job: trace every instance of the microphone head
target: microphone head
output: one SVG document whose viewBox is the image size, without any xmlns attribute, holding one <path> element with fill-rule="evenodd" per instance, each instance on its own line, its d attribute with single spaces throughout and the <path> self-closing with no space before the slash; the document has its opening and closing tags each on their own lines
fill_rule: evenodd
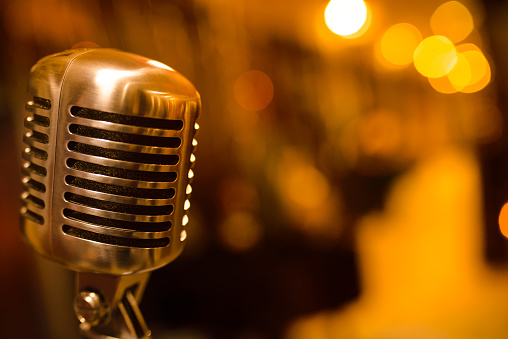
<svg viewBox="0 0 508 339">
<path fill-rule="evenodd" d="M 195 135 L 199 127 L 196 122 L 200 109 L 200 97 L 193 85 L 181 75 L 164 64 L 141 56 L 112 49 L 73 49 L 43 58 L 32 67 L 28 82 L 25 127 L 23 159 L 21 230 L 27 242 L 39 253 L 76 271 L 120 275 L 153 270 L 169 263 L 181 253 L 185 242 L 194 155 L 196 144 Z"/>
</svg>

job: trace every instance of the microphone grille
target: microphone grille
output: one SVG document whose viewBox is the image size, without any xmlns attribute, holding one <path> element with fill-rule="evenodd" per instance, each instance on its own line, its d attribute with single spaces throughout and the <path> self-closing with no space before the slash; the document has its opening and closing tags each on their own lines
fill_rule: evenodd
<svg viewBox="0 0 508 339">
<path fill-rule="evenodd" d="M 121 230 L 127 235 L 132 232 L 163 232 L 171 230 L 176 188 L 175 183 L 179 176 L 176 166 L 180 161 L 179 148 L 182 144 L 181 132 L 184 125 L 183 121 L 134 116 L 99 111 L 73 105 L 70 110 L 72 120 L 69 126 L 69 132 L 73 137 L 66 143 L 70 155 L 66 160 L 66 166 L 73 171 L 64 177 L 68 188 L 64 193 L 64 199 L 71 204 L 62 211 L 66 218 L 88 224 Z M 144 239 L 104 234 L 103 230 L 95 232 L 66 224 L 62 227 L 64 234 L 107 244 L 145 248 L 169 246 L 170 240 L 168 236 Z M 189 199 L 189 194 L 185 194 L 185 200 Z M 102 211 L 102 215 L 98 215 L 97 211 Z"/>
<path fill-rule="evenodd" d="M 110 274 L 127 274 L 154 269 L 164 265 L 176 258 L 183 249 L 188 218 L 196 141 L 195 137 L 199 127 L 196 122 L 200 109 L 200 96 L 190 82 L 169 67 L 141 56 L 110 49 L 94 49 L 54 55 L 42 59 L 32 68 L 28 89 L 33 96 L 26 106 L 29 115 L 25 121 L 28 131 L 25 136 L 22 221 L 22 231 L 29 243 L 40 253 L 64 264 L 74 270 Z"/>
</svg>

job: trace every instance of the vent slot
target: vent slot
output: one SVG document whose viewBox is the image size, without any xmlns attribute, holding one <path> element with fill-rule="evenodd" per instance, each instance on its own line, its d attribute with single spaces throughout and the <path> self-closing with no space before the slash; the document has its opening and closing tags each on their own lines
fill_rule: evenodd
<svg viewBox="0 0 508 339">
<path fill-rule="evenodd" d="M 33 98 L 33 105 L 34 107 L 42 109 L 47 110 L 51 109 L 51 101 L 48 99 L 43 98 L 35 96 Z"/>
<path fill-rule="evenodd" d="M 156 239 L 140 239 L 126 238 L 102 234 L 84 230 L 74 227 L 66 225 L 63 225 L 62 230 L 65 234 L 78 238 L 84 239 L 111 245 L 131 247 L 140 248 L 154 248 L 165 247 L 169 245 L 170 241 L 168 237 Z"/>
<path fill-rule="evenodd" d="M 30 146 L 28 151 L 27 154 L 36 158 L 43 160 L 47 160 L 48 158 L 48 154 L 47 152 L 32 146 Z"/>
<path fill-rule="evenodd" d="M 26 168 L 28 171 L 44 177 L 47 176 L 47 172 L 46 168 L 42 167 L 32 163 L 29 163 L 29 164 Z"/>
<path fill-rule="evenodd" d="M 45 207 L 45 205 L 44 201 L 32 195 L 27 195 L 23 200 L 28 203 L 34 205 L 39 208 L 42 209 L 46 208 Z"/>
<path fill-rule="evenodd" d="M 139 198 L 154 199 L 166 199 L 173 198 L 175 194 L 175 190 L 173 188 L 165 189 L 151 189 L 128 187 L 102 183 L 69 175 L 65 177 L 66 183 L 72 186 L 89 190 L 94 191 L 117 195 Z"/>
<path fill-rule="evenodd" d="M 41 115 L 35 114 L 33 114 L 33 117 L 31 121 L 35 124 L 44 127 L 49 127 L 50 125 L 50 119 L 47 117 Z"/>
<path fill-rule="evenodd" d="M 127 115 L 123 114 L 104 112 L 76 106 L 72 106 L 70 110 L 72 116 L 101 121 L 105 121 L 120 124 L 141 127 L 153 128 L 171 130 L 181 130 L 183 127 L 183 120 L 173 120 L 152 118 Z"/>
<path fill-rule="evenodd" d="M 177 178 L 177 172 L 161 172 L 139 171 L 105 166 L 83 161 L 74 159 L 67 159 L 67 167 L 80 171 L 97 174 L 114 177 L 132 180 L 152 182 L 174 182 Z"/>
<path fill-rule="evenodd" d="M 38 224 L 43 225 L 44 223 L 44 218 L 40 215 L 29 210 L 24 207 L 22 210 L 22 216 L 35 222 Z"/>
<path fill-rule="evenodd" d="M 101 217 L 96 216 L 80 212 L 75 211 L 70 209 L 64 209 L 63 213 L 65 217 L 82 222 L 99 226 L 128 230 L 144 232 L 158 232 L 167 231 L 172 227 L 171 221 L 159 222 L 138 222 L 119 220 Z"/>
<path fill-rule="evenodd" d="M 34 189 L 34 190 L 39 192 L 44 193 L 46 192 L 46 187 L 44 184 L 32 179 L 28 179 L 28 180 L 25 185 L 29 188 Z"/>
<path fill-rule="evenodd" d="M 113 202 L 95 199 L 67 192 L 64 194 L 64 198 L 69 202 L 93 208 L 110 211 L 121 213 L 133 214 L 138 215 L 168 215 L 172 213 L 173 209 L 173 205 L 156 206 L 136 205 Z"/>
<path fill-rule="evenodd" d="M 46 134 L 35 131 L 31 131 L 29 138 L 34 140 L 40 143 L 44 144 L 48 144 L 49 142 L 49 136 Z"/>
<path fill-rule="evenodd" d="M 131 152 L 116 150 L 70 141 L 68 144 L 68 150 L 83 154 L 101 157 L 116 160 L 117 160 L 147 164 L 168 165 L 174 165 L 178 163 L 179 159 L 179 155 L 167 155 L 151 154 Z"/>
<path fill-rule="evenodd" d="M 82 136 L 93 138 L 101 139 L 138 145 L 159 147 L 178 148 L 181 144 L 181 139 L 177 137 L 161 137 L 119 132 L 115 132 L 108 130 L 101 129 L 75 124 L 70 124 L 69 129 L 70 133 Z"/>
</svg>

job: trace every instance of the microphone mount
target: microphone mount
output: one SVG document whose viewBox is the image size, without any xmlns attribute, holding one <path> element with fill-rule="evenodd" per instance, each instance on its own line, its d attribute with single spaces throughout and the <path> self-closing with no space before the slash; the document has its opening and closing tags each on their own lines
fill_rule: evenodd
<svg viewBox="0 0 508 339">
<path fill-rule="evenodd" d="M 149 278 L 150 272 L 138 274 L 121 276 L 78 272 L 76 282 L 77 293 L 74 300 L 74 311 L 80 323 L 80 330 L 84 337 L 90 339 L 111 339 L 115 338 L 138 339 L 145 339 L 152 338 L 149 330 L 138 306 Z M 119 334 L 119 337 L 113 336 Z"/>
</svg>

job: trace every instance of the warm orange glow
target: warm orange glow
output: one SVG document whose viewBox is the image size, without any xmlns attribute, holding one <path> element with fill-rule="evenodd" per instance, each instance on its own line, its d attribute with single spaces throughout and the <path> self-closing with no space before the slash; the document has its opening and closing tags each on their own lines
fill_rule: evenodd
<svg viewBox="0 0 508 339">
<path fill-rule="evenodd" d="M 436 78 L 441 77 L 449 73 L 455 65 L 457 61 L 457 55 L 455 47 L 449 39 L 443 36 L 431 36 L 422 41 L 417 48 L 414 54 L 414 64 L 419 73 L 430 78 Z"/>
<path fill-rule="evenodd" d="M 403 141 L 402 136 L 402 127 L 400 119 L 396 113 L 386 110 L 377 110 L 379 111 L 371 112 L 362 118 L 359 128 L 359 141 L 362 152 L 366 155 L 385 157 L 392 156 L 401 150 Z"/>
<path fill-rule="evenodd" d="M 363 0 L 331 0 L 327 6 L 324 14 L 326 23 L 329 29 L 336 34 L 345 37 L 354 37 L 359 36 L 354 33 L 361 31 L 368 21 L 368 8 L 366 4 Z"/>
<path fill-rule="evenodd" d="M 412 63 L 415 50 L 422 39 L 420 31 L 413 25 L 406 23 L 401 23 L 392 26 L 385 32 L 380 41 L 379 47 L 382 55 L 386 60 L 392 64 L 400 66 Z"/>
<path fill-rule="evenodd" d="M 508 238 L 508 203 L 506 203 L 502 208 L 499 215 L 499 218 L 498 218 L 500 230 L 503 235 Z"/>
<path fill-rule="evenodd" d="M 295 203 L 302 208 L 315 208 L 322 204 L 329 194 L 330 187 L 325 177 L 315 168 L 309 165 L 303 164 L 299 164 L 293 170 L 286 174 L 286 179 L 283 183 L 287 196 Z"/>
<path fill-rule="evenodd" d="M 449 1 L 438 7 L 431 17 L 430 23 L 433 33 L 437 35 L 442 35 L 447 37 L 454 43 L 464 40 L 472 31 L 474 27 L 474 23 L 473 18 L 469 10 L 464 5 L 457 1 Z"/>
<path fill-rule="evenodd" d="M 237 103 L 243 108 L 250 111 L 259 111 L 267 107 L 272 100 L 274 90 L 272 81 L 264 72 L 257 70 L 251 70 L 243 73 L 238 77 L 234 85 L 234 96 Z"/>
<path fill-rule="evenodd" d="M 444 77 L 434 78 L 428 78 L 428 80 L 431 86 L 437 91 L 444 94 L 448 94 L 457 93 L 458 91 L 451 82 L 447 76 L 442 76 Z"/>
<path fill-rule="evenodd" d="M 224 220 L 219 226 L 219 234 L 220 240 L 224 246 L 233 251 L 238 252 L 242 252 L 252 249 L 260 240 L 263 233 L 262 225 L 256 219 L 253 214 L 247 211 L 235 211 Z"/>
</svg>

